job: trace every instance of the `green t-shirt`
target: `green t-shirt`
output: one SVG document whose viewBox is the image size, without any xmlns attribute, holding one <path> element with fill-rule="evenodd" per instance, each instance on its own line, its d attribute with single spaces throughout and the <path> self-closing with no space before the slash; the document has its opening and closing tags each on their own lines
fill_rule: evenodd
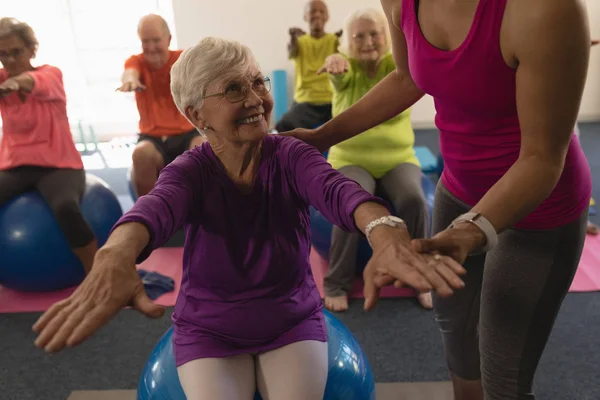
<svg viewBox="0 0 600 400">
<path fill-rule="evenodd" d="M 329 163 L 336 169 L 351 165 L 359 166 L 367 170 L 374 178 L 379 179 L 396 166 L 402 163 L 410 163 L 420 166 L 414 148 L 415 138 L 410 116 L 410 108 L 401 114 L 369 130 L 336 145 L 329 149 L 328 158 Z M 356 59 L 349 58 L 349 69 L 347 73 L 335 76 L 329 74 L 329 78 L 333 86 L 334 90 L 332 105 L 332 113 L 334 117 L 344 111 L 355 103 L 361 98 L 376 84 L 396 68 L 393 57 L 391 53 L 382 57 L 376 76 L 372 78 L 368 77 Z"/>
<path fill-rule="evenodd" d="M 331 104 L 333 91 L 326 73 L 317 75 L 317 71 L 322 67 L 327 57 L 332 54 L 336 53 L 339 42 L 337 35 L 329 33 L 319 38 L 312 37 L 309 33 L 298 37 L 298 45 L 299 51 L 297 56 L 293 59 L 295 67 L 295 85 L 294 100 L 298 103 L 325 104 Z"/>
</svg>

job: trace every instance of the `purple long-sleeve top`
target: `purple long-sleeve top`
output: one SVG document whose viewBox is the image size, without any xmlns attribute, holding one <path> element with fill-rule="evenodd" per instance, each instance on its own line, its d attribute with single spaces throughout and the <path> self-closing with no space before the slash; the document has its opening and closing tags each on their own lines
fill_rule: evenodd
<svg viewBox="0 0 600 400">
<path fill-rule="evenodd" d="M 150 241 L 137 260 L 142 262 L 155 249 L 161 246 L 181 227 L 185 227 L 182 283 L 173 314 L 174 328 L 174 343 L 177 365 L 202 357 L 219 357 L 270 350 L 300 340 L 328 340 L 323 318 L 322 302 L 311 272 L 309 256 L 311 246 L 309 206 L 314 206 L 331 222 L 349 231 L 356 231 L 353 213 L 362 202 L 372 201 L 387 205 L 382 200 L 373 196 L 332 168 L 316 149 L 294 138 L 270 135 L 264 139 L 260 166 L 250 193 L 242 193 L 227 175 L 223 166 L 208 143 L 183 154 L 163 169 L 153 190 L 140 198 L 115 226 L 128 222 L 140 222 L 148 228 Z"/>
</svg>

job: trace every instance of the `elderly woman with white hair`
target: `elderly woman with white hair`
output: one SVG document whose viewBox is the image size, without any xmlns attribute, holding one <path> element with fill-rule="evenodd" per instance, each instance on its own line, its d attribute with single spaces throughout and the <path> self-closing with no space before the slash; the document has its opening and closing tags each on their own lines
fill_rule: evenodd
<svg viewBox="0 0 600 400">
<path fill-rule="evenodd" d="M 139 199 L 114 227 L 106 245 L 99 250 L 91 273 L 72 296 L 49 309 L 33 327 L 39 334 L 35 345 L 51 352 L 82 342 L 128 304 L 150 317 L 159 317 L 164 311 L 147 297 L 135 267 L 183 225 L 186 231 L 183 260 L 183 277 L 173 316 L 174 326 L 173 345 L 181 384 L 189 399 L 250 399 L 258 388 L 264 399 L 322 399 L 327 377 L 327 333 L 319 294 L 310 270 L 310 205 L 316 207 L 333 223 L 365 233 L 374 248 L 368 281 L 391 279 L 374 273 L 389 263 L 396 264 L 405 271 L 401 281 L 422 290 L 436 289 L 443 296 L 451 295 L 454 289 L 462 288 L 462 267 L 453 262 L 443 269 L 430 270 L 431 261 L 415 252 L 407 241 L 406 225 L 392 217 L 381 201 L 332 168 L 315 148 L 296 139 L 267 134 L 273 105 L 268 78 L 264 77 L 249 49 L 236 42 L 208 37 L 184 52 L 172 69 L 172 94 L 177 107 L 209 140 L 204 144 L 184 153 L 162 170 L 153 191 Z M 367 295 L 370 308 L 377 296 L 374 283 Z"/>
<path fill-rule="evenodd" d="M 393 118 L 330 148 L 328 154 L 329 163 L 347 177 L 357 182 L 369 193 L 382 192 L 394 206 L 396 214 L 404 220 L 412 238 L 424 238 L 428 224 L 428 213 L 424 194 L 421 185 L 421 171 L 414 147 L 415 138 L 411 123 L 410 108 Z M 334 91 L 331 113 L 334 117 L 347 109 L 359 100 L 375 85 L 396 68 L 390 48 L 391 40 L 385 14 L 379 10 L 368 8 L 355 11 L 347 17 L 341 40 L 340 53 L 329 56 L 318 73 L 328 72 Z M 332 311 L 345 311 L 348 307 L 348 294 L 352 289 L 355 276 L 357 251 L 361 234 L 334 227 L 332 231 L 329 269 L 324 280 L 325 306 Z M 418 293 L 418 300 L 425 309 L 432 309 L 431 293 Z"/>
</svg>

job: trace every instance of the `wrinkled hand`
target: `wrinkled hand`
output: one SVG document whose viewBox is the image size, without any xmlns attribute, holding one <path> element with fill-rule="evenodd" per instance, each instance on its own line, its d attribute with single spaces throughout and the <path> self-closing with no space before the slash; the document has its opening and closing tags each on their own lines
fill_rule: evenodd
<svg viewBox="0 0 600 400">
<path fill-rule="evenodd" d="M 339 75 L 343 74 L 347 72 L 349 68 L 349 64 L 348 60 L 339 54 L 334 54 L 327 57 L 322 67 L 317 71 L 317 76 L 325 72 L 334 75 Z"/>
<path fill-rule="evenodd" d="M 111 319 L 123 308 L 129 305 L 149 317 L 158 318 L 164 314 L 166 308 L 154 304 L 146 294 L 142 281 L 137 272 L 134 264 L 123 266 L 123 257 L 100 250 L 97 254 L 94 265 L 86 278 L 70 297 L 55 304 L 39 318 L 33 327 L 34 332 L 39 333 L 34 345 L 48 352 L 57 352 L 66 347 L 76 346 L 91 336 Z"/>
<path fill-rule="evenodd" d="M 431 262 L 431 255 L 437 259 L 435 261 L 445 264 L 453 263 L 462 265 L 466 259 L 468 255 L 485 244 L 486 238 L 484 233 L 474 224 L 468 222 L 464 222 L 457 225 L 453 228 L 444 230 L 429 239 L 417 239 L 412 241 L 413 248 L 420 253 L 429 253 Z M 442 256 L 440 260 L 439 254 Z M 439 256 L 435 257 L 436 253 Z"/>
<path fill-rule="evenodd" d="M 5 80 L 1 85 L 0 83 L 0 97 L 3 97 L 8 95 L 14 92 L 18 92 L 20 89 L 20 85 L 18 81 L 14 79 L 10 78 Z"/>
<path fill-rule="evenodd" d="M 378 299 L 381 287 L 394 283 L 397 287 L 408 285 L 421 292 L 427 292 L 434 289 L 442 297 L 452 296 L 454 289 L 462 289 L 465 285 L 460 276 L 466 273 L 463 267 L 456 262 L 439 264 L 430 262 L 414 248 L 409 235 L 407 229 L 390 228 L 392 230 L 382 243 L 374 244 L 373 255 L 363 272 L 365 304 L 364 309 L 368 311 L 373 308 Z M 377 227 L 381 229 L 385 227 Z"/>
<path fill-rule="evenodd" d="M 319 129 L 310 129 L 298 128 L 293 130 L 279 133 L 279 135 L 284 136 L 291 136 L 303 141 L 317 148 L 321 152 L 328 150 L 330 146 L 327 143 L 326 139 L 320 133 Z"/>
<path fill-rule="evenodd" d="M 300 28 L 296 27 L 293 27 L 289 29 L 289 35 L 293 37 L 298 37 L 303 35 L 307 33 L 306 32 Z"/>
<path fill-rule="evenodd" d="M 146 86 L 142 84 L 138 81 L 137 80 L 135 81 L 131 81 L 123 83 L 120 87 L 115 90 L 117 91 L 124 92 L 141 91 L 145 90 Z"/>
</svg>

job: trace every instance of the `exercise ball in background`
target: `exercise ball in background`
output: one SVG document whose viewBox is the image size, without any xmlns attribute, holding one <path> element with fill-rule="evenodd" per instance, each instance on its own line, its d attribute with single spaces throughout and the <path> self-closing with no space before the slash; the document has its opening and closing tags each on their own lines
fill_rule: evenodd
<svg viewBox="0 0 600 400">
<path fill-rule="evenodd" d="M 311 236 L 312 246 L 323 259 L 329 260 L 329 254 L 331 243 L 331 236 L 333 225 L 318 211 L 314 207 L 310 207 L 311 229 Z M 434 200 L 435 194 L 436 184 L 423 174 L 421 180 L 424 193 L 429 214 L 429 225 L 428 230 L 430 234 Z M 365 237 L 360 239 L 357 255 L 356 271 L 357 275 L 361 275 L 367 263 L 372 255 L 372 250 Z"/>
<path fill-rule="evenodd" d="M 84 270 L 79 260 L 73 253 L 49 206 L 37 191 L 28 191 L 7 202 L 0 210 L 0 274 L 0 285 L 16 290 L 23 291 L 37 292 L 58 290 L 79 284 L 84 279 Z M 83 215 L 94 231 L 99 247 L 105 243 L 113 226 L 122 215 L 122 209 L 115 195 L 104 181 L 95 176 L 87 174 L 85 191 L 80 205 Z"/>
<path fill-rule="evenodd" d="M 329 365 L 327 382 L 324 400 L 375 400 L 375 384 L 369 363 L 358 342 L 349 330 L 334 316 L 324 309 L 325 320 L 329 335 L 328 346 Z M 138 387 L 137 400 L 157 400 L 161 399 L 180 400 L 185 400 L 185 395 L 178 379 L 172 345 L 172 327 L 162 337 L 151 354 L 144 368 Z M 260 396 L 256 393 L 255 400 L 261 400 Z"/>
<path fill-rule="evenodd" d="M 134 203 L 137 201 L 138 197 L 132 178 L 132 167 L 130 167 L 127 172 L 127 183 L 130 195 Z"/>
</svg>

